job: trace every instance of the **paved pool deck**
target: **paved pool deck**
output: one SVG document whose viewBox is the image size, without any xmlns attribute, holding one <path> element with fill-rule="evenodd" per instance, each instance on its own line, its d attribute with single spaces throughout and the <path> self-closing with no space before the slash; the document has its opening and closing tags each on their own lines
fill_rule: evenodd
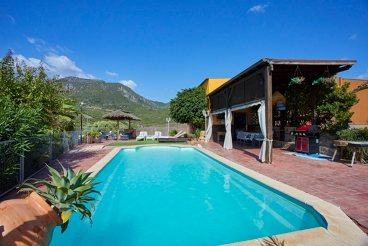
<svg viewBox="0 0 368 246">
<path fill-rule="evenodd" d="M 249 145 L 238 145 L 234 144 L 234 149 L 230 150 L 224 150 L 221 144 L 213 142 L 207 143 L 201 143 L 199 144 L 205 149 L 251 170 L 322 199 L 338 207 L 360 226 L 362 231 L 368 235 L 368 164 L 355 163 L 353 167 L 349 167 L 350 160 L 338 160 L 333 162 L 328 160 L 316 160 L 308 158 L 284 154 L 291 151 L 273 148 L 273 164 L 260 163 L 258 160 L 259 148 Z M 72 150 L 58 159 L 65 166 L 67 165 L 76 170 L 82 169 L 86 171 L 116 148 L 115 147 L 106 146 L 115 140 L 108 140 L 98 144 L 83 144 L 76 147 Z M 21 197 L 25 194 L 19 194 L 14 191 L 0 198 L 0 201 L 17 197 Z M 37 178 L 43 178 L 47 177 L 47 173 L 44 169 L 34 177 Z M 51 165 L 60 170 L 59 165 L 55 162 Z"/>
</svg>

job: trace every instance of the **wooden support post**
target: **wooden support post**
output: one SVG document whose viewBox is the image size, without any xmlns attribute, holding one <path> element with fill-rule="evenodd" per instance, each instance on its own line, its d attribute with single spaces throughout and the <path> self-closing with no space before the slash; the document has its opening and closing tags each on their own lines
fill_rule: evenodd
<svg viewBox="0 0 368 246">
<path fill-rule="evenodd" d="M 272 127 L 273 122 L 272 121 L 273 117 L 272 106 L 272 72 L 269 65 L 264 69 L 264 73 L 265 89 L 265 103 L 266 123 L 266 129 L 267 139 L 272 140 L 273 140 Z M 265 162 L 271 164 L 272 164 L 272 142 L 267 142 L 266 149 L 266 157 Z"/>
</svg>

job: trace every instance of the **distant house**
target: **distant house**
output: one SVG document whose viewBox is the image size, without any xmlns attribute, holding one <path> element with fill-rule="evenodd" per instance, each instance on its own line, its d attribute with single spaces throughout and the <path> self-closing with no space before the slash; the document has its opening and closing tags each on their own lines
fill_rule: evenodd
<svg viewBox="0 0 368 246">
<path fill-rule="evenodd" d="M 357 95 L 359 100 L 358 104 L 352 107 L 351 112 L 354 112 L 354 115 L 352 117 L 351 127 L 354 128 L 359 128 L 368 125 L 368 89 L 367 89 L 357 93 Z M 339 86 L 343 85 L 346 82 L 350 82 L 350 87 L 348 87 L 352 90 L 359 86 L 360 85 L 367 82 L 368 80 L 356 79 L 344 78 L 338 77 L 334 79 L 338 85 Z"/>
</svg>

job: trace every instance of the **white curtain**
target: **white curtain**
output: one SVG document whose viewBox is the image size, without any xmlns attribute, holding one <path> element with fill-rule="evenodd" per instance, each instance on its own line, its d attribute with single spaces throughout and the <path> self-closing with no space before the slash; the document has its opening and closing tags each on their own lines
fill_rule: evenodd
<svg viewBox="0 0 368 246">
<path fill-rule="evenodd" d="M 210 138 L 211 138 L 212 132 L 213 118 L 211 113 L 209 114 L 208 125 L 206 131 L 205 141 L 206 143 L 209 142 Z"/>
<path fill-rule="evenodd" d="M 233 148 L 232 139 L 231 131 L 232 113 L 230 108 L 226 111 L 225 112 L 225 125 L 226 131 L 224 143 L 223 148 L 228 150 Z"/>
<path fill-rule="evenodd" d="M 262 162 L 266 161 L 265 160 L 265 156 L 267 140 L 266 129 L 266 125 L 265 108 L 265 104 L 263 100 L 261 103 L 261 105 L 258 110 L 258 118 L 260 126 L 261 131 L 263 136 L 263 140 L 259 155 L 259 160 Z"/>
</svg>

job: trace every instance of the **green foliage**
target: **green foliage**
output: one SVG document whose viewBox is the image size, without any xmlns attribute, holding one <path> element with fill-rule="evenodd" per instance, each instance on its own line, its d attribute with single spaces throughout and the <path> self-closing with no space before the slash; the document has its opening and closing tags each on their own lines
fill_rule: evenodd
<svg viewBox="0 0 368 246">
<path fill-rule="evenodd" d="M 98 132 L 94 131 L 90 133 L 91 137 L 96 138 L 102 137 L 100 136 L 102 135 Z"/>
<path fill-rule="evenodd" d="M 43 198 L 44 198 L 47 203 L 53 207 L 63 221 L 62 227 L 62 233 L 66 230 L 70 218 L 73 212 L 77 212 L 81 214 L 82 218 L 86 217 L 92 226 L 92 214 L 90 210 L 86 205 L 89 205 L 94 212 L 95 208 L 93 202 L 97 200 L 93 195 L 95 193 L 101 195 L 94 187 L 101 182 L 92 182 L 95 177 L 90 177 L 91 173 L 84 173 L 80 169 L 76 174 L 69 166 L 67 170 L 60 164 L 63 170 L 63 176 L 60 175 L 58 171 L 48 165 L 47 167 L 50 173 L 51 182 L 41 179 L 34 179 L 34 184 L 26 183 L 20 184 L 21 191 L 35 192 Z M 46 191 L 43 191 L 34 185 L 42 185 L 46 186 Z"/>
<path fill-rule="evenodd" d="M 317 108 L 319 116 L 320 128 L 328 131 L 334 133 L 340 130 L 347 129 L 350 121 L 353 114 L 350 110 L 358 101 L 356 94 L 348 91 L 350 83 L 345 83 L 340 87 L 334 82 L 336 81 L 332 81 L 324 84 L 321 89 L 318 100 L 318 104 Z"/>
<path fill-rule="evenodd" d="M 303 83 L 301 84 L 297 84 L 290 86 L 286 94 L 286 106 L 287 110 L 286 113 L 287 121 L 287 125 L 292 126 L 299 126 L 311 121 L 311 109 L 310 105 L 311 105 L 310 101 L 311 95 L 311 85 L 308 83 Z"/>
<path fill-rule="evenodd" d="M 27 67 L 25 63 L 12 59 L 12 51 L 9 51 L 4 58 L 0 59 L 0 97 L 2 98 L 6 97 L 12 102 L 14 111 L 28 111 L 22 114 L 36 114 L 36 119 L 28 121 L 29 124 L 35 124 L 29 121 L 36 121 L 38 126 L 37 131 L 58 130 L 65 130 L 68 124 L 62 116 L 66 115 L 66 110 L 62 107 L 66 102 L 64 96 L 64 91 L 62 85 L 55 77 L 50 79 L 47 76 L 42 62 L 38 68 Z M 27 134 L 35 134 L 35 131 L 30 131 L 31 127 L 27 126 L 24 120 L 21 126 Z M 7 130 L 2 133 L 8 139 L 14 138 L 15 133 Z M 12 119 L 17 119 L 14 115 Z"/>
<path fill-rule="evenodd" d="M 177 133 L 177 131 L 175 130 L 171 130 L 169 133 L 170 136 L 175 136 Z"/>
<path fill-rule="evenodd" d="M 194 88 L 184 89 L 180 92 L 178 92 L 176 97 L 170 101 L 170 115 L 176 122 L 181 123 L 193 123 L 196 127 L 200 126 L 204 124 L 204 118 L 202 114 L 202 110 L 207 109 L 207 102 L 204 90 L 200 87 L 192 87 Z"/>
<path fill-rule="evenodd" d="M 317 96 L 317 123 L 320 127 L 320 128 L 333 134 L 343 129 L 347 129 L 353 113 L 349 111 L 358 101 L 356 94 L 356 92 L 367 88 L 366 83 L 352 91 L 348 91 L 350 83 L 345 83 L 340 87 L 338 86 L 333 78 L 320 78 L 314 81 L 315 86 L 308 83 L 294 84 L 290 86 L 286 96 L 287 101 L 286 105 L 287 109 L 287 125 L 292 126 L 297 126 L 312 122 L 313 118 L 312 111 L 313 106 L 312 101 L 312 92 Z"/>
<path fill-rule="evenodd" d="M 93 123 L 92 126 L 94 128 L 108 128 L 112 129 L 117 127 L 117 121 L 113 121 L 112 120 L 108 121 L 98 121 Z M 123 129 L 127 128 L 127 125 L 123 124 L 120 123 L 119 126 L 121 128 L 125 128 Z"/>
<path fill-rule="evenodd" d="M 102 116 L 105 114 L 118 109 L 122 109 L 131 113 L 142 119 L 142 121 L 131 121 L 131 128 L 137 128 L 141 126 L 148 126 L 166 123 L 165 119 L 169 114 L 169 104 L 160 102 L 152 101 L 142 97 L 128 87 L 123 85 L 120 83 L 107 83 L 101 80 L 85 79 L 74 77 L 66 77 L 59 80 L 68 91 L 66 96 L 77 102 L 83 102 L 89 107 L 83 106 L 83 115 L 88 115 L 90 124 L 103 120 Z M 76 128 L 80 129 L 80 118 L 74 120 Z M 120 121 L 120 126 L 124 125 L 128 127 L 128 121 Z M 83 119 L 83 124 L 86 124 L 85 119 Z M 110 121 L 116 124 L 118 121 Z"/>
</svg>

